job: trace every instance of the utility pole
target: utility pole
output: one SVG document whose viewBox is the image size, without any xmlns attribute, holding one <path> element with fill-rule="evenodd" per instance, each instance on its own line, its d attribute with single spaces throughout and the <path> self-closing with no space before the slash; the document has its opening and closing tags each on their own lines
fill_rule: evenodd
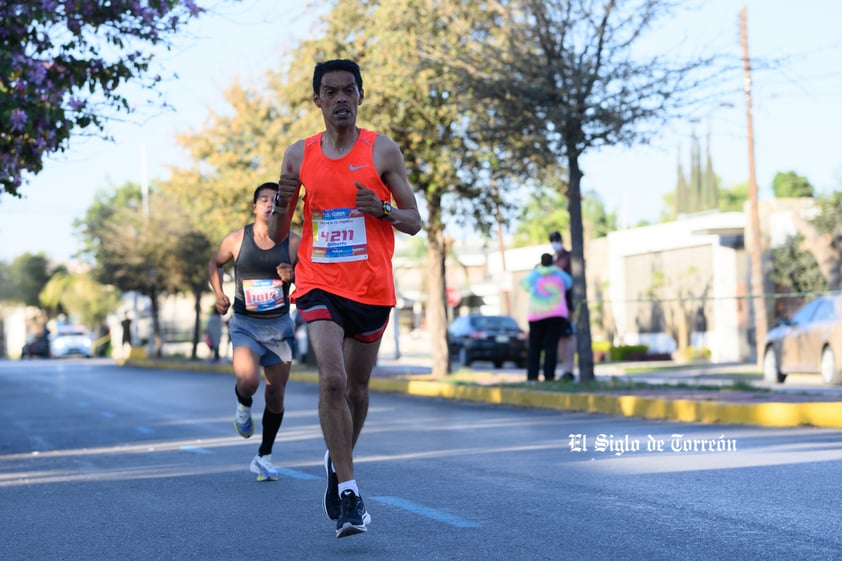
<svg viewBox="0 0 842 561">
<path fill-rule="evenodd" d="M 744 90 L 746 105 L 748 144 L 749 172 L 750 231 L 751 291 L 751 301 L 753 305 L 755 329 L 756 359 L 758 366 L 763 364 L 763 351 L 767 330 L 767 320 L 762 259 L 761 238 L 755 165 L 752 100 L 751 95 L 751 69 L 748 46 L 746 18 L 746 9 L 744 5 L 740 12 L 740 26 L 744 65 Z"/>
<path fill-rule="evenodd" d="M 496 220 L 498 248 L 500 254 L 502 271 L 500 278 L 500 295 L 501 313 L 505 315 L 511 315 L 511 310 L 510 295 L 511 287 L 508 283 L 510 278 L 506 263 L 505 244 L 503 235 L 502 216 L 499 205 L 496 205 Z"/>
</svg>

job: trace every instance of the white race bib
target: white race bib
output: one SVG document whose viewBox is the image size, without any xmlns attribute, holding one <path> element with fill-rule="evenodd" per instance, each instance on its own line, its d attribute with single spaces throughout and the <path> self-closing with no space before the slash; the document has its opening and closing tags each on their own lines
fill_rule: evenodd
<svg viewBox="0 0 842 561">
<path fill-rule="evenodd" d="M 364 214 L 355 208 L 322 210 L 312 212 L 313 238 L 312 261 L 320 263 L 335 263 L 368 260 L 368 253 Z"/>
<path fill-rule="evenodd" d="M 246 310 L 254 312 L 263 312 L 275 310 L 281 310 L 285 307 L 286 303 L 283 290 L 283 282 L 279 279 L 245 279 L 242 281 L 244 301 Z"/>
</svg>

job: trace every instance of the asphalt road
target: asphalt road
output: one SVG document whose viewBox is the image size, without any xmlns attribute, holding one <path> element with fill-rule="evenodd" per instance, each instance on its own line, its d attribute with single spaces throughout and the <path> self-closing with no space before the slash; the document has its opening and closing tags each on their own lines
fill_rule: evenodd
<svg viewBox="0 0 842 561">
<path fill-rule="evenodd" d="M 372 519 L 369 533 L 340 540 L 321 512 L 323 443 L 316 413 L 317 387 L 298 381 L 288 387 L 286 416 L 274 451 L 275 464 L 283 467 L 280 481 L 257 483 L 247 467 L 260 442 L 241 438 L 233 432 L 233 378 L 227 375 L 118 367 L 106 361 L 44 361 L 0 362 L 0 560 L 324 560 L 328 559 L 393 560 L 699 560 L 838 559 L 842 548 L 838 476 L 842 463 L 842 431 L 810 428 L 776 429 L 721 425 L 694 425 L 374 393 L 367 423 L 357 448 L 356 475 Z M 262 398 L 257 398 L 254 412 L 262 412 Z"/>
</svg>

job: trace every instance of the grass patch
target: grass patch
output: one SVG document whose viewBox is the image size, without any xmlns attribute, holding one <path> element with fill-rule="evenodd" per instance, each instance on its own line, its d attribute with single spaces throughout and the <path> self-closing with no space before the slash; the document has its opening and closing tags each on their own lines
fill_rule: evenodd
<svg viewBox="0 0 842 561">
<path fill-rule="evenodd" d="M 608 381 L 594 381 L 588 384 L 558 380 L 534 383 L 520 382 L 480 383 L 481 375 L 472 380 L 467 376 L 456 378 L 449 377 L 441 382 L 457 385 L 509 388 L 562 393 L 590 393 L 623 391 L 628 392 L 654 390 L 662 392 L 677 392 L 690 390 L 719 392 L 732 391 L 747 391 L 761 393 L 771 392 L 770 388 L 758 387 L 746 381 L 736 381 L 728 385 L 716 384 L 694 384 L 688 383 L 666 384 L 657 384 L 624 380 L 613 378 Z"/>
<path fill-rule="evenodd" d="M 650 374 L 661 372 L 679 371 L 686 370 L 693 367 L 693 363 L 678 364 L 672 363 L 657 365 L 650 363 L 646 365 L 635 365 L 635 363 L 629 363 L 628 367 L 621 364 L 619 365 L 625 375 Z M 761 370 L 743 371 L 738 370 L 727 374 L 734 376 L 754 376 L 762 374 Z M 698 363 L 701 365 L 707 365 L 711 363 Z"/>
</svg>

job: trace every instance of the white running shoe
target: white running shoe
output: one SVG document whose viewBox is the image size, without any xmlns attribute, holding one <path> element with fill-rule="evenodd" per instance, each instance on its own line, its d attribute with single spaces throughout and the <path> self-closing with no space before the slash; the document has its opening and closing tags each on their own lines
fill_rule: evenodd
<svg viewBox="0 0 842 561">
<path fill-rule="evenodd" d="M 250 471 L 257 474 L 257 481 L 264 481 L 268 480 L 272 481 L 276 481 L 279 477 L 277 469 L 271 462 L 271 455 L 259 456 L 261 455 L 256 455 L 252 460 L 250 466 Z"/>
<path fill-rule="evenodd" d="M 249 438 L 254 433 L 254 425 L 251 414 L 251 407 L 246 407 L 239 403 L 238 402 L 234 420 L 234 425 L 238 433 L 244 438 Z"/>
</svg>

